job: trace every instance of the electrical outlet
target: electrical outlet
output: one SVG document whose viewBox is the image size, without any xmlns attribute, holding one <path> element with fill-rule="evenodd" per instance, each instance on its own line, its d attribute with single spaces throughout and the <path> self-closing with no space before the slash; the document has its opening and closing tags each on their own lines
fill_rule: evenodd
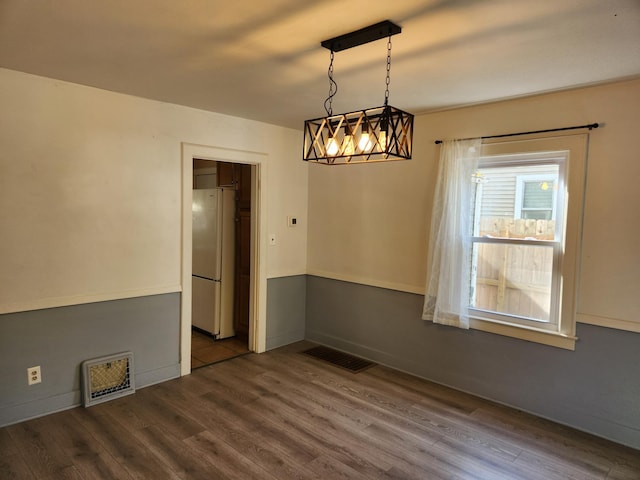
<svg viewBox="0 0 640 480">
<path fill-rule="evenodd" d="M 36 367 L 32 367 L 28 368 L 28 385 L 32 385 L 36 384 L 41 383 L 42 380 L 41 375 L 41 367 L 39 366 L 34 366 Z"/>
</svg>

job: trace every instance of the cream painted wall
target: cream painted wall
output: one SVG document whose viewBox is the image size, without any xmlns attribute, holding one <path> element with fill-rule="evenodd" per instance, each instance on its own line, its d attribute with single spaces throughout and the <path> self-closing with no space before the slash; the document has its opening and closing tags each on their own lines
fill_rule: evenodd
<svg viewBox="0 0 640 480">
<path fill-rule="evenodd" d="M 312 164 L 309 173 L 308 273 L 317 275 L 422 294 L 424 290 L 428 230 L 439 148 L 432 142 L 437 139 L 459 138 L 552 128 L 600 122 L 605 125 L 591 133 L 583 230 L 578 315 L 579 321 L 640 331 L 640 255 L 638 249 L 640 230 L 637 211 L 640 206 L 640 169 L 638 132 L 640 128 L 640 79 L 418 116 L 415 121 L 414 155 L 411 161 L 333 168 Z"/>
<path fill-rule="evenodd" d="M 278 244 L 267 249 L 267 277 L 303 274 L 306 268 L 307 166 L 299 157 L 300 133 L 295 130 L 105 91 L 0 68 L 0 286 L 0 313 L 11 312 L 176 291 L 180 290 L 181 235 L 181 142 L 263 153 L 267 155 L 267 230 L 277 235 Z M 301 226 L 294 229 L 286 227 L 286 215 L 298 215 Z"/>
</svg>

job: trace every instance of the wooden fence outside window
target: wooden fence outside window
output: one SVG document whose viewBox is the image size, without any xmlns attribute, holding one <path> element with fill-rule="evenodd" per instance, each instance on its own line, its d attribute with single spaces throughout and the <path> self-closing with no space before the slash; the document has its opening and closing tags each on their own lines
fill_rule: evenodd
<svg viewBox="0 0 640 480">
<path fill-rule="evenodd" d="M 553 261 L 553 247 L 546 245 L 517 244 L 517 239 L 554 241 L 555 235 L 555 220 L 531 220 L 495 217 L 481 219 L 479 227 L 479 236 L 483 237 L 516 239 L 513 244 L 477 243 L 474 253 L 475 266 L 475 308 L 546 321 L 550 319 L 551 288 Z"/>
</svg>

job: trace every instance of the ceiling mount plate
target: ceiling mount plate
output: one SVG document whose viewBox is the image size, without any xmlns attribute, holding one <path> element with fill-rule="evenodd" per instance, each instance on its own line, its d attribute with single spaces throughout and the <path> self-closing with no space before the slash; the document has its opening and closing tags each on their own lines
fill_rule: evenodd
<svg viewBox="0 0 640 480">
<path fill-rule="evenodd" d="M 388 20 L 363 28 L 359 30 L 326 40 L 321 42 L 321 46 L 335 52 L 344 50 L 367 43 L 401 33 L 401 27 Z"/>
</svg>

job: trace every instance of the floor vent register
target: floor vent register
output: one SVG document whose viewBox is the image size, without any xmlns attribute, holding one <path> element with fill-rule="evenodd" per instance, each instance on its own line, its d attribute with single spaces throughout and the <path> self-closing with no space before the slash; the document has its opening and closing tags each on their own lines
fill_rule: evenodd
<svg viewBox="0 0 640 480">
<path fill-rule="evenodd" d="M 348 370 L 354 373 L 358 373 L 376 365 L 376 364 L 367 360 L 339 351 L 323 346 L 318 346 L 302 351 L 302 353 L 327 362 L 331 364 Z"/>
</svg>

